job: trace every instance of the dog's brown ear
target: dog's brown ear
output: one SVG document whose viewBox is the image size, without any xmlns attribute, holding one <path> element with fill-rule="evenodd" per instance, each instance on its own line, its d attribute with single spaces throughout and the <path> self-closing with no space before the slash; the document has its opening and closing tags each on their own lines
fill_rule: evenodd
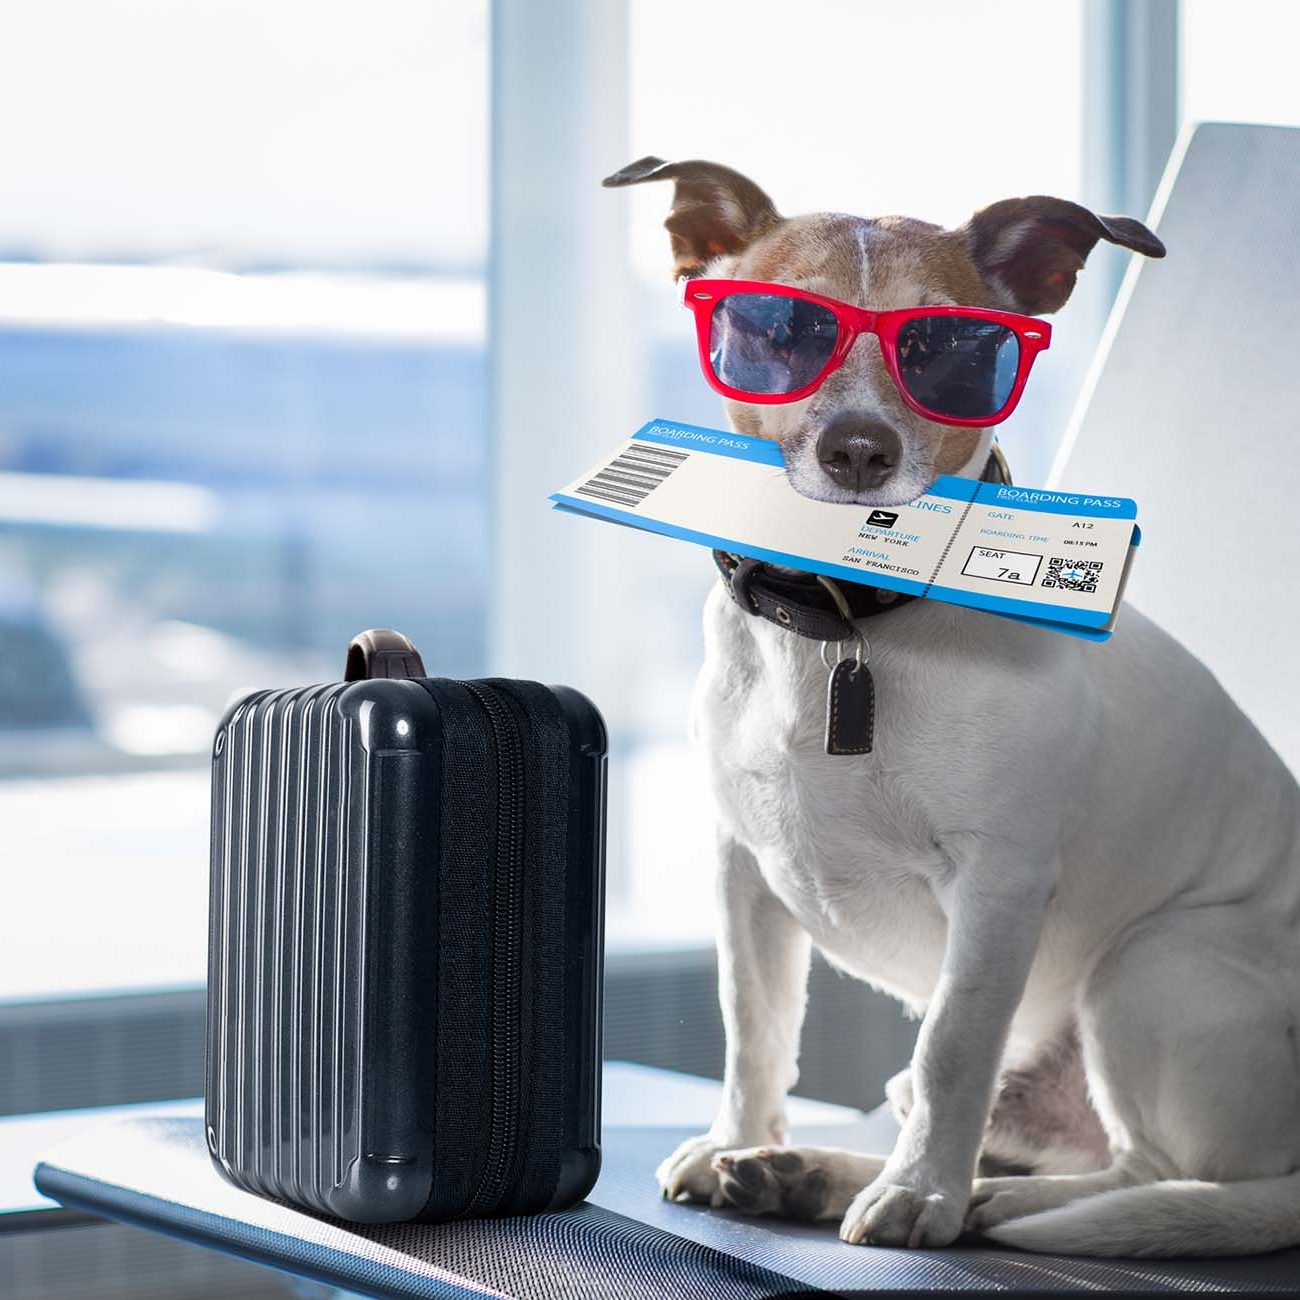
<svg viewBox="0 0 1300 1300">
<path fill-rule="evenodd" d="M 674 180 L 675 186 L 672 208 L 665 225 L 671 236 L 675 276 L 698 276 L 712 258 L 740 250 L 781 220 L 769 197 L 751 180 L 724 165 L 698 160 L 670 163 L 651 155 L 629 164 L 601 182 L 606 187 L 619 187 L 653 181 Z"/>
<path fill-rule="evenodd" d="M 1156 259 L 1165 256 L 1164 244 L 1147 228 L 1132 217 L 1098 216 L 1078 204 L 1044 195 L 1000 201 L 980 210 L 961 229 L 973 260 L 991 288 L 1007 296 L 1011 309 L 1032 315 L 1057 311 L 1070 297 L 1078 272 L 1100 238 Z"/>
</svg>

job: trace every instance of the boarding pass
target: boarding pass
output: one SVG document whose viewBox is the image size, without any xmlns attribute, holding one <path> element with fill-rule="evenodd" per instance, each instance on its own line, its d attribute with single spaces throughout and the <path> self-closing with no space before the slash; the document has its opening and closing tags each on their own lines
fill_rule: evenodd
<svg viewBox="0 0 1300 1300">
<path fill-rule="evenodd" d="M 1096 640 L 1106 640 L 1114 626 L 1127 577 L 1140 538 L 1134 501 L 1121 497 L 1013 486 L 943 475 L 922 496 L 905 504 L 878 507 L 813 501 L 797 492 L 787 480 L 781 450 L 776 442 L 660 419 L 649 422 L 614 452 L 550 498 L 556 507 L 804 571 L 976 609 Z"/>
</svg>

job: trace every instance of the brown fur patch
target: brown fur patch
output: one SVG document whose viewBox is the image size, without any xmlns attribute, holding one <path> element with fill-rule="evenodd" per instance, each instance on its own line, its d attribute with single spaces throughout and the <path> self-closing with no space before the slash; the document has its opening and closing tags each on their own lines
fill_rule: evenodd
<svg viewBox="0 0 1300 1300">
<path fill-rule="evenodd" d="M 941 444 L 933 460 L 934 468 L 938 474 L 954 474 L 969 462 L 975 454 L 985 430 L 979 428 L 952 427 L 943 435 Z"/>
<path fill-rule="evenodd" d="M 836 298 L 880 310 L 919 304 L 912 289 L 920 281 L 926 300 L 973 306 L 994 306 L 1000 295 L 998 289 L 987 284 L 971 256 L 966 238 L 959 232 L 945 230 L 930 223 L 904 217 L 861 218 L 842 214 L 826 213 L 787 218 L 742 251 L 731 270 L 732 277 L 802 285 Z M 864 251 L 867 262 L 865 284 L 862 264 Z"/>
<path fill-rule="evenodd" d="M 1000 290 L 1010 309 L 1034 315 L 1058 311 L 1070 297 L 1078 274 L 1098 239 L 1153 257 L 1164 257 L 1163 243 L 1139 221 L 1124 217 L 1101 217 L 1070 201 L 1040 195 L 999 201 L 977 212 L 958 233 L 969 246 L 972 259 L 995 289 Z"/>
<path fill-rule="evenodd" d="M 862 218 L 833 212 L 783 218 L 763 190 L 735 170 L 704 160 L 672 162 L 648 155 L 604 179 L 607 187 L 673 180 L 673 207 L 665 223 L 671 236 L 676 274 L 786 283 L 877 311 L 945 304 L 1029 311 L 1053 310 L 1064 302 L 1090 249 L 1099 238 L 1153 257 L 1165 254 L 1160 240 L 1137 221 L 1122 217 L 1100 217 L 1068 201 L 1042 196 L 1006 200 L 986 207 L 955 231 L 902 215 Z M 726 403 L 736 431 L 777 441 L 788 456 L 808 446 L 837 414 L 887 420 L 905 446 L 909 491 L 924 473 L 954 474 L 972 464 L 985 433 L 920 417 L 905 404 L 889 377 L 878 346 L 861 339 L 815 394 L 794 403 Z"/>
<path fill-rule="evenodd" d="M 926 301 L 942 301 L 971 306 L 987 306 L 993 296 L 970 257 L 965 243 L 953 234 L 929 223 L 903 217 L 886 217 L 867 223 L 870 228 L 867 250 L 871 286 L 878 292 L 880 299 L 868 304 L 880 310 L 917 305 L 915 297 L 908 301 L 894 301 L 889 288 L 922 279 L 926 292 Z"/>
<path fill-rule="evenodd" d="M 881 310 L 933 303 L 951 303 L 978 306 L 993 305 L 996 296 L 972 261 L 966 239 L 931 224 L 906 217 L 863 218 L 827 212 L 786 219 L 744 249 L 729 269 L 731 277 L 793 284 L 855 304 Z M 906 407 L 887 379 L 882 381 L 880 398 L 890 404 L 892 422 L 920 445 L 937 475 L 960 471 L 975 456 L 983 431 L 949 426 L 917 416 Z M 779 439 L 788 452 L 808 433 L 801 422 L 790 423 L 777 409 L 728 402 L 733 424 L 741 434 Z M 880 367 L 879 353 L 861 344 L 845 367 Z M 836 378 L 832 375 L 826 394 L 834 394 Z"/>
<path fill-rule="evenodd" d="M 855 229 L 864 224 L 861 219 L 833 214 L 815 214 L 785 219 L 776 229 L 758 240 L 743 254 L 736 268 L 736 277 L 802 285 L 841 298 L 846 291 L 857 294 L 861 269 Z"/>
<path fill-rule="evenodd" d="M 755 406 L 744 404 L 727 399 L 726 403 L 732 424 L 737 433 L 750 437 L 761 438 L 766 436 L 762 430 L 758 411 Z"/>
</svg>

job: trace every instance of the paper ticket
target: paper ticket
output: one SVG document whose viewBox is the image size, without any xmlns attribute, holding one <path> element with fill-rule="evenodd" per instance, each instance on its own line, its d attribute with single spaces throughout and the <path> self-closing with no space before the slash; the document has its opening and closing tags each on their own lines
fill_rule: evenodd
<svg viewBox="0 0 1300 1300">
<path fill-rule="evenodd" d="M 925 494 L 906 504 L 880 508 L 814 501 L 798 493 L 788 482 L 779 445 L 771 441 L 664 420 L 652 420 L 596 466 L 550 497 L 556 507 L 790 567 L 969 607 L 1100 640 L 1110 636 L 1139 537 L 1135 502 L 1125 498 L 1004 485 L 942 475 Z"/>
</svg>

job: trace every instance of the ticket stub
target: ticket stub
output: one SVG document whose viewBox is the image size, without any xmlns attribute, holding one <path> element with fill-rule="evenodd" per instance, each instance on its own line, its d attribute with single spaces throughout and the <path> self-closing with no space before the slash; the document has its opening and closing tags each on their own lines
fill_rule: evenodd
<svg viewBox="0 0 1300 1300">
<path fill-rule="evenodd" d="M 925 494 L 907 504 L 882 508 L 812 501 L 789 484 L 779 446 L 771 441 L 664 420 L 652 420 L 599 464 L 550 497 L 556 507 L 794 568 L 978 609 L 1097 640 L 1110 636 L 1138 540 L 1135 502 L 1125 498 L 1004 485 L 942 475 Z"/>
</svg>

